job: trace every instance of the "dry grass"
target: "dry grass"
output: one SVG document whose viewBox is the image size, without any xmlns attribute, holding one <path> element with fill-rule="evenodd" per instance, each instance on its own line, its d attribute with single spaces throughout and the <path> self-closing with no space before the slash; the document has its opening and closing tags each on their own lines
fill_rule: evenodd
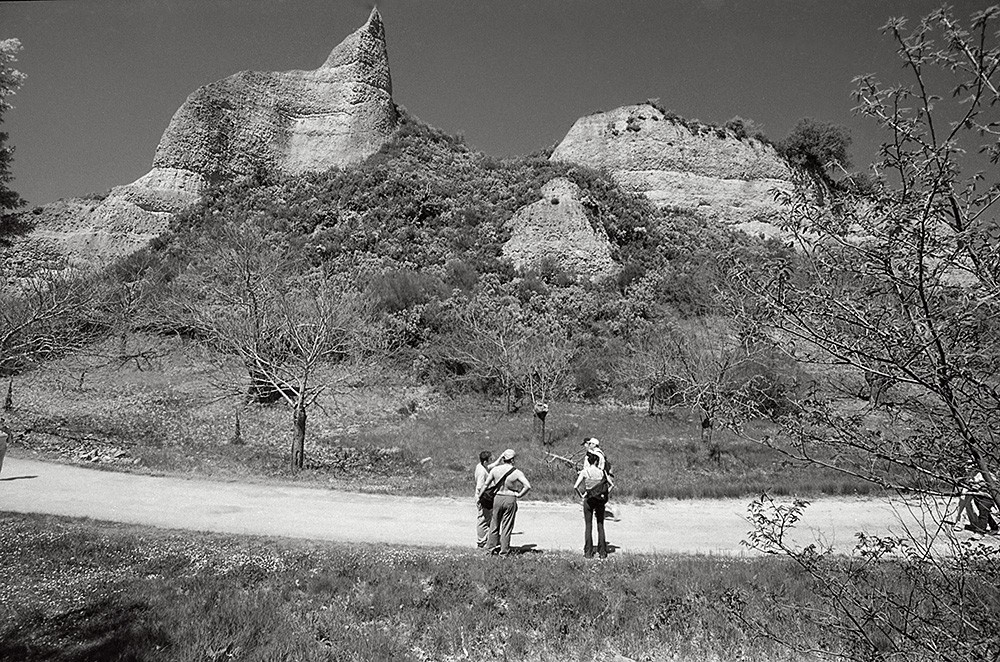
<svg viewBox="0 0 1000 662">
<path fill-rule="evenodd" d="M 738 594 L 760 615 L 769 608 L 755 597 L 755 586 L 766 585 L 807 606 L 810 598 L 806 581 L 781 560 L 768 558 L 648 557 L 629 555 L 591 563 L 575 555 L 532 555 L 503 559 L 461 550 L 432 551 L 370 546 L 353 547 L 162 531 L 53 517 L 0 514 L 0 655 L 0 659 L 80 661 L 109 660 L 534 660 L 606 660 L 620 654 L 634 660 L 791 660 L 782 648 L 741 630 L 726 608 Z M 801 622 L 787 622 L 782 632 L 800 641 L 816 641 L 820 635 Z"/>
<path fill-rule="evenodd" d="M 292 420 L 287 406 L 246 405 L 238 396 L 224 394 L 216 384 L 219 374 L 206 354 L 194 344 L 178 339 L 135 337 L 132 347 L 152 349 L 158 356 L 150 362 L 118 362 L 103 356 L 114 355 L 113 343 L 18 378 L 15 384 L 15 408 L 10 417 L 16 429 L 27 430 L 16 451 L 132 471 L 191 474 L 248 480 L 286 480 L 364 491 L 462 496 L 470 493 L 472 470 L 480 450 L 513 447 L 520 453 L 520 464 L 534 484 L 534 498 L 562 498 L 569 494 L 576 472 L 545 453 L 578 458 L 583 436 L 599 437 L 613 462 L 620 498 L 651 499 L 743 496 L 765 490 L 775 494 L 817 495 L 865 492 L 869 485 L 839 474 L 789 464 L 773 451 L 722 432 L 717 434 L 719 453 L 713 456 L 700 440 L 697 422 L 681 417 L 649 417 L 643 410 L 557 402 L 550 409 L 543 443 L 539 421 L 528 412 L 504 414 L 501 403 L 474 398 L 450 399 L 384 374 L 368 381 L 378 387 L 350 388 L 326 397 L 309 414 L 306 471 L 292 473 L 287 465 Z M 231 444 L 238 410 L 243 444 Z"/>
</svg>

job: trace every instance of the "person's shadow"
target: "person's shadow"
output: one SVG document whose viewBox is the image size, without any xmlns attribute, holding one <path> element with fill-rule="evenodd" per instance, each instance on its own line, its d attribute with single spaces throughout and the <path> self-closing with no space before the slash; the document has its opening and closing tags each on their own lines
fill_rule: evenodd
<svg viewBox="0 0 1000 662">
<path fill-rule="evenodd" d="M 544 553 L 542 549 L 537 549 L 537 544 L 525 544 L 517 546 L 510 546 L 510 554 L 513 555 L 536 554 L 540 554 Z"/>
<path fill-rule="evenodd" d="M 0 482 L 29 479 L 33 479 L 39 477 L 36 475 L 25 475 L 23 476 L 13 476 L 4 478 L 0 478 Z"/>
</svg>

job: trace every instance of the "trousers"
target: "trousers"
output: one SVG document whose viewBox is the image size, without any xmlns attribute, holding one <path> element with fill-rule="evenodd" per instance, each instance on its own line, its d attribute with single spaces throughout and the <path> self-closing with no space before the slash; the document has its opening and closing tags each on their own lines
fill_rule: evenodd
<svg viewBox="0 0 1000 662">
<path fill-rule="evenodd" d="M 492 517 L 492 509 L 484 508 L 482 504 L 477 501 L 477 547 L 482 548 L 486 546 L 490 529 Z"/>
<path fill-rule="evenodd" d="M 508 554 L 510 550 L 510 539 L 513 531 L 517 510 L 517 498 L 513 496 L 497 495 L 494 500 L 490 529 L 486 547 L 491 551 L 498 547 L 501 554 Z"/>
<path fill-rule="evenodd" d="M 598 540 L 597 545 L 597 552 L 601 558 L 607 558 L 607 546 L 604 523 L 605 517 L 605 504 L 603 503 L 592 505 L 588 499 L 584 498 L 583 503 L 583 510 L 585 525 L 585 530 L 584 553 L 587 558 L 592 558 L 594 554 L 593 531 L 593 520 L 596 519 Z"/>
</svg>

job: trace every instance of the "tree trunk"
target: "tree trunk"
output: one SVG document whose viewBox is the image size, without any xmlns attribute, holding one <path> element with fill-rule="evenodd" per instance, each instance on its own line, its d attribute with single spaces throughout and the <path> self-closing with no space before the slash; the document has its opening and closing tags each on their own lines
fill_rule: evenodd
<svg viewBox="0 0 1000 662">
<path fill-rule="evenodd" d="M 13 409 L 13 400 L 12 395 L 13 381 L 13 377 L 9 377 L 8 386 L 4 402 L 3 409 L 5 411 L 9 411 Z"/>
<path fill-rule="evenodd" d="M 307 418 L 304 403 L 297 402 L 293 411 L 294 428 L 294 432 L 292 444 L 292 466 L 293 470 L 298 470 L 303 468 L 304 462 L 304 444 Z"/>
</svg>

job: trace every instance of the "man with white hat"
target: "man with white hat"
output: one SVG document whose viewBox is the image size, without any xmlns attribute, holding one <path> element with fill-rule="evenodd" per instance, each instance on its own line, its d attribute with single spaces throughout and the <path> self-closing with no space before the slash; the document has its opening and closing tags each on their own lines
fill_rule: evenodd
<svg viewBox="0 0 1000 662">
<path fill-rule="evenodd" d="M 582 444 L 585 448 L 585 455 L 582 468 L 586 469 L 588 465 L 586 455 L 591 454 L 595 455 L 598 459 L 597 468 L 602 471 L 605 471 L 606 459 L 601 447 L 598 438 L 590 437 L 583 440 Z"/>
<path fill-rule="evenodd" d="M 489 535 L 486 547 L 492 553 L 498 552 L 502 555 L 510 554 L 510 539 L 513 532 L 518 500 L 530 491 L 531 485 L 522 471 L 514 467 L 516 452 L 512 449 L 507 449 L 500 456 L 498 465 L 491 469 L 487 477 L 485 489 L 489 490 L 496 487 Z"/>
</svg>

